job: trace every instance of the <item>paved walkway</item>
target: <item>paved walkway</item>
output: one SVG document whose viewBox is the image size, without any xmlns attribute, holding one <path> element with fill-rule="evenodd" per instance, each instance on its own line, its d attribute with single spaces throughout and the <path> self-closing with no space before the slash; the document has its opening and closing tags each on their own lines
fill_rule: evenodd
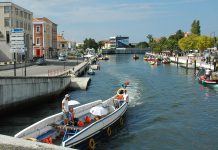
<svg viewBox="0 0 218 150">
<path fill-rule="evenodd" d="M 204 62 L 201 61 L 200 57 L 195 57 L 196 61 L 196 67 L 200 67 L 211 68 L 213 71 L 214 67 L 212 63 L 211 64 Z M 189 58 L 191 57 L 188 58 L 188 56 L 180 56 L 179 59 L 179 63 L 182 64 L 186 64 L 187 60 L 188 60 L 189 65 L 192 64 L 190 65 L 194 65 L 194 58 L 193 57 Z M 177 62 L 177 58 L 175 57 L 170 57 L 170 60 L 175 63 Z"/>
</svg>

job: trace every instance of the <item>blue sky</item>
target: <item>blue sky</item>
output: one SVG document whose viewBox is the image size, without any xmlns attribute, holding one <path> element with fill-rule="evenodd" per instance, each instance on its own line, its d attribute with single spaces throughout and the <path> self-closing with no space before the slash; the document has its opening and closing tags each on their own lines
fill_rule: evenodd
<svg viewBox="0 0 218 150">
<path fill-rule="evenodd" d="M 11 0 L 12 2 L 33 12 L 34 17 L 46 17 L 48 18 L 58 25 L 58 33 L 64 32 L 65 39 L 81 42 L 86 38 L 93 38 L 97 41 L 107 39 L 112 36 L 119 35 L 130 37 L 130 42 L 136 42 L 147 41 L 146 35 L 151 34 L 155 37 L 168 36 L 175 33 L 177 30 L 190 31 L 191 27 L 191 24 L 195 19 L 200 20 L 201 29 L 201 33 L 205 35 L 210 35 L 210 33 L 215 32 L 217 37 L 218 31 L 218 15 L 217 11 L 218 5 L 218 0 Z"/>
</svg>

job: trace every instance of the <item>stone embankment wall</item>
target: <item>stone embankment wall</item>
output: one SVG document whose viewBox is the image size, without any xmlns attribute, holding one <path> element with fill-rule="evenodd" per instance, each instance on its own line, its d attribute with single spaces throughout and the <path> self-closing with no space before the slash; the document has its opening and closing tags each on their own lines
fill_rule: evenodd
<svg viewBox="0 0 218 150">
<path fill-rule="evenodd" d="M 71 148 L 66 148 L 59 146 L 58 146 L 51 144 L 47 144 L 36 142 L 29 141 L 24 139 L 14 138 L 9 136 L 1 135 L 0 136 L 0 150 L 74 150 Z"/>
<path fill-rule="evenodd" d="M 20 104 L 29 104 L 35 101 L 39 101 L 50 97 L 56 97 L 62 92 L 70 85 L 71 81 L 71 77 L 70 76 L 66 76 L 64 77 L 0 77 L 0 111 L 1 111 L 8 108 L 15 108 Z"/>
</svg>

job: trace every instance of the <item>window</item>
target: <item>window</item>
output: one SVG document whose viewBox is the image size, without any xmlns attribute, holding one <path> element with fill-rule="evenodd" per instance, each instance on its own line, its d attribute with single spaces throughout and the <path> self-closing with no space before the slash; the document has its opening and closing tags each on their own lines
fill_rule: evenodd
<svg viewBox="0 0 218 150">
<path fill-rule="evenodd" d="M 23 11 L 20 11 L 20 17 L 23 17 Z"/>
<path fill-rule="evenodd" d="M 40 26 L 36 26 L 36 32 L 39 33 L 40 31 Z"/>
<path fill-rule="evenodd" d="M 15 26 L 14 25 L 14 22 L 12 18 L 11 20 L 11 27 Z"/>
<path fill-rule="evenodd" d="M 25 21 L 24 25 L 24 29 L 27 30 L 27 23 Z"/>
<path fill-rule="evenodd" d="M 4 24 L 5 22 L 5 27 L 10 27 L 10 19 L 9 18 L 5 18 L 4 21 L 5 21 Z"/>
<path fill-rule="evenodd" d="M 31 31 L 31 26 L 29 22 L 28 26 L 28 30 Z"/>
<path fill-rule="evenodd" d="M 40 45 L 40 38 L 38 36 L 36 39 L 36 45 Z"/>
<path fill-rule="evenodd" d="M 23 21 L 21 21 L 20 24 L 20 28 L 23 28 Z"/>
<path fill-rule="evenodd" d="M 16 28 L 20 27 L 19 26 L 19 23 L 17 19 L 16 21 Z"/>
<path fill-rule="evenodd" d="M 11 12 L 11 6 L 4 6 L 4 13 L 8 13 Z"/>
<path fill-rule="evenodd" d="M 24 17 L 26 20 L 27 16 L 27 13 L 25 11 L 24 13 Z"/>
<path fill-rule="evenodd" d="M 16 15 L 18 15 L 18 10 L 19 9 L 15 8 Z"/>
</svg>

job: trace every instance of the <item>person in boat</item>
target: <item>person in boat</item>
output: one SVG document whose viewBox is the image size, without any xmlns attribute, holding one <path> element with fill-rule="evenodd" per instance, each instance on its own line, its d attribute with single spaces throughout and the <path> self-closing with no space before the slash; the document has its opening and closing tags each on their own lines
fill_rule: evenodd
<svg viewBox="0 0 218 150">
<path fill-rule="evenodd" d="M 100 120 L 101 118 L 101 116 L 95 115 L 94 117 L 96 121 Z"/>
<path fill-rule="evenodd" d="M 209 69 L 207 68 L 205 72 L 206 78 L 208 80 L 210 80 L 211 74 L 212 73 L 211 69 Z"/>
<path fill-rule="evenodd" d="M 123 96 L 123 100 L 125 100 L 128 104 L 129 101 L 129 97 L 127 93 L 127 90 L 125 90 Z"/>
<path fill-rule="evenodd" d="M 70 99 L 70 95 L 68 94 L 67 93 L 62 101 L 62 110 L 64 119 L 64 123 L 65 125 L 69 125 L 69 118 L 68 120 L 69 116 L 69 109 L 68 102 Z"/>
<path fill-rule="evenodd" d="M 75 125 L 74 119 L 75 119 L 74 115 L 75 117 L 74 113 L 74 109 L 75 108 L 71 107 L 69 109 L 69 116 L 68 117 L 70 126 L 71 125 Z"/>
</svg>

